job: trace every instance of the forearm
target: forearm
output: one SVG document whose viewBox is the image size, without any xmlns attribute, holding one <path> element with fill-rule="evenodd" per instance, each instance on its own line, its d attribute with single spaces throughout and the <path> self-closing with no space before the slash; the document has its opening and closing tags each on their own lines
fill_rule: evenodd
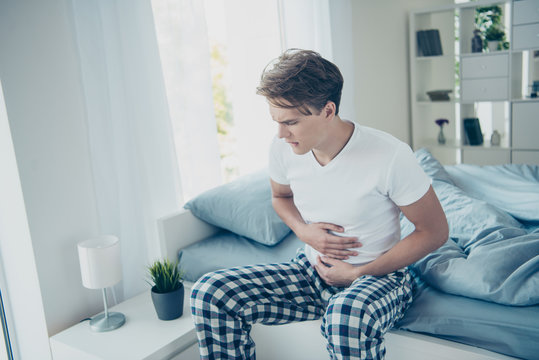
<svg viewBox="0 0 539 360">
<path fill-rule="evenodd" d="M 293 197 L 272 197 L 272 203 L 273 207 L 276 212 L 286 225 L 288 225 L 294 232 L 299 238 L 299 234 L 301 227 L 305 225 L 305 223 L 301 215 L 295 205 L 293 201 Z"/>
<path fill-rule="evenodd" d="M 363 266 L 357 267 L 357 276 L 367 275 L 382 276 L 407 266 L 417 261 L 444 244 L 447 239 L 443 232 L 439 233 L 435 233 L 416 230 L 408 236 L 403 239 L 388 251 L 373 261 Z"/>
</svg>

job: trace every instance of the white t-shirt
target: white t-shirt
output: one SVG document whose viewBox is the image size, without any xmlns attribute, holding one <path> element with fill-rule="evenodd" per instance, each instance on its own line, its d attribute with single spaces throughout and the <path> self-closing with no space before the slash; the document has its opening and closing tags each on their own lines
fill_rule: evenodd
<svg viewBox="0 0 539 360">
<path fill-rule="evenodd" d="M 430 179 L 419 166 L 409 146 L 385 132 L 355 124 L 353 134 L 341 152 L 325 166 L 320 165 L 311 151 L 303 155 L 297 155 L 283 139 L 274 138 L 270 149 L 269 174 L 273 181 L 291 187 L 294 203 L 306 223 L 326 222 L 344 227 L 344 233 L 334 233 L 340 236 L 354 236 L 362 243 L 362 247 L 351 249 L 359 252 L 358 256 L 351 257 L 345 261 L 354 264 L 362 264 L 372 261 L 395 245 L 400 239 L 399 206 L 409 205 L 420 199 L 429 189 Z M 306 243 L 305 252 L 310 262 L 314 265 L 319 252 Z"/>
</svg>

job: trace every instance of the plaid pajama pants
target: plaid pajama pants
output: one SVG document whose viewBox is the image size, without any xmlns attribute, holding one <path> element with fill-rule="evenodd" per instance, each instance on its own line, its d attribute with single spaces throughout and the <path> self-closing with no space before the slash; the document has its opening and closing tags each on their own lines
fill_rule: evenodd
<svg viewBox="0 0 539 360">
<path fill-rule="evenodd" d="M 249 334 L 253 322 L 274 325 L 323 318 L 321 331 L 327 342 L 327 349 L 331 359 L 383 359 L 385 355 L 384 334 L 401 318 L 412 299 L 412 279 L 406 268 L 381 277 L 365 276 L 358 278 L 347 289 L 327 286 L 309 262 L 301 249 L 296 257 L 289 263 L 243 266 L 214 272 L 205 275 L 196 282 L 191 293 L 191 310 L 197 333 L 201 359 L 255 359 L 255 345 Z"/>
</svg>

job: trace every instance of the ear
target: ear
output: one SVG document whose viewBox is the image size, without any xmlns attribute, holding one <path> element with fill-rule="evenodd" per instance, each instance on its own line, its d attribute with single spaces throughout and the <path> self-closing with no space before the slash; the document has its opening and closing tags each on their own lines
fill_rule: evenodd
<svg viewBox="0 0 539 360">
<path fill-rule="evenodd" d="M 325 114 L 326 118 L 333 117 L 335 116 L 336 108 L 336 106 L 334 102 L 330 101 L 328 101 L 325 106 L 323 110 L 324 114 Z"/>
</svg>

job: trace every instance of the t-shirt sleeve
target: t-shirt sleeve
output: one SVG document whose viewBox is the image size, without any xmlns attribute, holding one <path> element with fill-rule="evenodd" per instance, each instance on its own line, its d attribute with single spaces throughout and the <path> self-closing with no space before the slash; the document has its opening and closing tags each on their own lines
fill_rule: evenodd
<svg viewBox="0 0 539 360">
<path fill-rule="evenodd" d="M 276 182 L 283 185 L 289 185 L 289 181 L 286 175 L 286 169 L 283 163 L 283 158 L 282 153 L 283 149 L 282 145 L 277 137 L 274 137 L 270 147 L 269 155 L 268 168 L 269 174 L 271 179 Z"/>
<path fill-rule="evenodd" d="M 407 206 L 421 199 L 427 192 L 431 184 L 431 180 L 425 173 L 417 161 L 410 147 L 406 144 L 402 143 L 397 150 L 395 155 L 392 160 L 389 167 L 387 181 L 387 188 L 389 197 L 397 206 Z"/>
</svg>

